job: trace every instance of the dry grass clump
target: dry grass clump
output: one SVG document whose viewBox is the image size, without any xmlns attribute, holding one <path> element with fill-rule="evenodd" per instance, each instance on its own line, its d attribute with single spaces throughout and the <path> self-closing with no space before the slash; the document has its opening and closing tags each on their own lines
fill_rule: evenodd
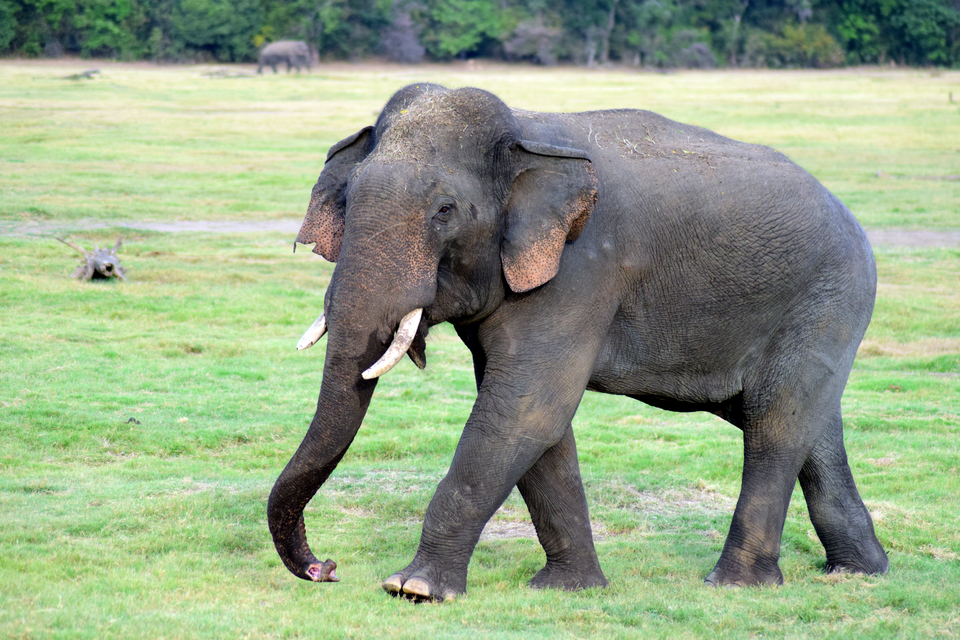
<svg viewBox="0 0 960 640">
<path fill-rule="evenodd" d="M 931 338 L 910 342 L 899 342 L 890 338 L 867 337 L 862 341 L 858 353 L 858 357 L 923 358 L 927 358 L 960 353 L 960 338 Z"/>
</svg>

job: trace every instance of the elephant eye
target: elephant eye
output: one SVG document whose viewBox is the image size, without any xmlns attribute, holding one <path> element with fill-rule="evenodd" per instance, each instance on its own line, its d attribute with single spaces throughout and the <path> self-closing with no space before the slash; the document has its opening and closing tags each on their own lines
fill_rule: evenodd
<svg viewBox="0 0 960 640">
<path fill-rule="evenodd" d="M 438 210 L 434 217 L 434 221 L 442 223 L 446 223 L 451 219 L 453 210 L 451 206 L 447 205 L 442 205 Z"/>
</svg>

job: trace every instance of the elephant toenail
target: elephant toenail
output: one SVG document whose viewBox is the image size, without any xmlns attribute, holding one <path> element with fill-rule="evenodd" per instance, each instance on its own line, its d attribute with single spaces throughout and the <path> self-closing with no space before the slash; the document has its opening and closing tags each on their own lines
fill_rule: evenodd
<svg viewBox="0 0 960 640">
<path fill-rule="evenodd" d="M 425 580 L 417 576 L 406 581 L 403 585 L 402 591 L 406 595 L 427 599 L 431 598 L 431 589 L 429 583 Z"/>
<path fill-rule="evenodd" d="M 383 589 L 389 593 L 396 595 L 400 593 L 403 587 L 403 582 L 401 574 L 397 573 L 392 575 L 383 582 L 382 585 Z"/>
</svg>

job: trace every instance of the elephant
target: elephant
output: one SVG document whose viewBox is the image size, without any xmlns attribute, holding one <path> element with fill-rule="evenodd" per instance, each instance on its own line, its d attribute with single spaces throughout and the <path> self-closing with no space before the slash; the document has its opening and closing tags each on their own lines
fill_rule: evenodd
<svg viewBox="0 0 960 640">
<path fill-rule="evenodd" d="M 278 65 L 286 62 L 288 74 L 293 67 L 300 73 L 301 67 L 311 68 L 311 52 L 307 44 L 302 41 L 278 41 L 267 45 L 261 50 L 258 60 L 259 64 L 257 73 L 261 75 L 263 66 L 270 66 L 276 75 Z"/>
<path fill-rule="evenodd" d="M 477 395 L 448 470 L 427 507 L 418 548 L 412 562 L 381 583 L 387 593 L 416 600 L 448 601 L 466 592 L 468 564 L 483 527 L 516 486 L 528 509 L 547 561 L 528 584 L 570 590 L 608 585 L 596 552 L 571 422 L 585 391 L 624 395 L 665 410 L 711 412 L 743 431 L 742 487 L 719 559 L 704 581 L 712 587 L 782 584 L 778 559 L 788 503 L 798 478 L 813 524 L 826 553 L 826 572 L 885 573 L 889 562 L 852 477 L 843 441 L 841 396 L 874 306 L 877 276 L 872 248 L 853 214 L 809 173 L 769 147 L 744 143 L 646 111 L 626 109 L 574 113 L 544 113 L 513 109 L 487 90 L 415 83 L 394 93 L 375 122 L 330 147 L 296 240 L 335 264 L 320 316 L 297 345 L 302 349 L 328 335 L 316 412 L 300 445 L 277 479 L 268 499 L 268 523 L 277 551 L 288 570 L 307 581 L 337 581 L 336 561 L 319 561 L 308 545 L 302 511 L 346 454 L 360 427 L 379 378 L 407 354 L 422 369 L 426 364 L 426 334 L 437 323 L 449 322 L 472 355 Z"/>
</svg>

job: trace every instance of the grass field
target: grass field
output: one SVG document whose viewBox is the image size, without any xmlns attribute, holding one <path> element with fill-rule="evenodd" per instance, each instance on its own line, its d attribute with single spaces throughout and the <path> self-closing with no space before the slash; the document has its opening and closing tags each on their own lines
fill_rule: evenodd
<svg viewBox="0 0 960 640">
<path fill-rule="evenodd" d="M 319 386 L 324 344 L 296 353 L 296 340 L 319 313 L 332 266 L 305 249 L 292 254 L 290 232 L 157 232 L 137 225 L 207 221 L 297 225 L 329 145 L 371 122 L 392 91 L 414 80 L 491 89 L 515 107 L 550 111 L 637 107 L 781 149 L 842 198 L 869 230 L 933 230 L 953 238 L 960 228 L 960 113 L 960 72 L 862 69 L 826 72 L 686 72 L 669 74 L 514 67 L 332 65 L 305 76 L 210 77 L 209 72 L 251 73 L 252 67 L 199 67 L 0 61 L 0 638 L 334 638 L 947 637 L 960 636 L 960 247 L 892 244 L 875 247 L 880 277 L 877 308 L 844 398 L 847 447 L 855 476 L 892 563 L 887 576 L 822 575 L 824 556 L 797 488 L 787 519 L 781 564 L 787 583 L 780 588 L 711 590 L 701 584 L 718 557 L 738 493 L 742 452 L 740 432 L 713 416 L 662 412 L 622 398 L 587 394 L 574 423 L 597 544 L 610 588 L 571 594 L 525 588 L 544 560 L 521 500 L 514 493 L 490 525 L 471 562 L 467 595 L 451 606 L 415 605 L 384 595 L 379 582 L 412 559 L 428 499 L 447 467 L 475 394 L 469 355 L 448 326 L 431 332 L 425 372 L 405 361 L 381 382 L 357 441 L 305 513 L 314 550 L 339 562 L 340 584 L 315 585 L 294 579 L 280 563 L 266 528 L 265 497 L 310 423 Z M 80 283 L 70 277 L 79 256 L 53 238 L 67 234 L 82 246 L 112 244 L 119 232 L 129 283 Z M 97 65 L 102 72 L 95 80 L 73 81 L 63 77 Z"/>
</svg>

